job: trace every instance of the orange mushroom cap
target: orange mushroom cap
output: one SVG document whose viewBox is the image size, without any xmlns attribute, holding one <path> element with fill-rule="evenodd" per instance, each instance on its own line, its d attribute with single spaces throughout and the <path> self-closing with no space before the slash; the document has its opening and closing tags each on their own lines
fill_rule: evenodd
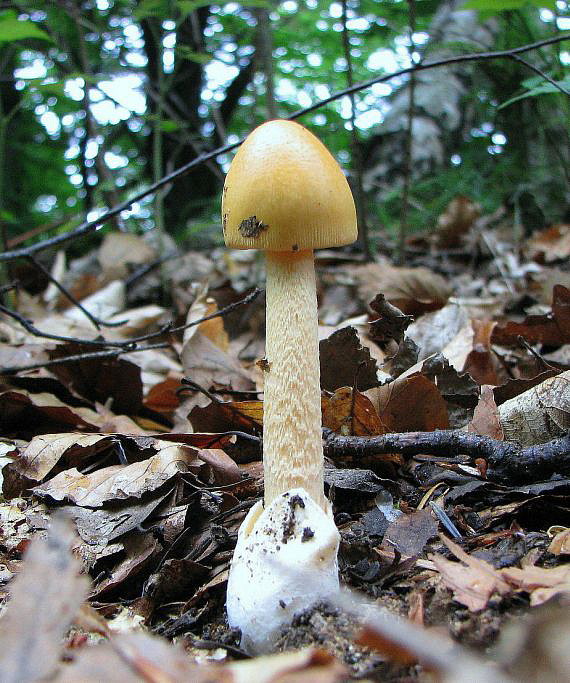
<svg viewBox="0 0 570 683">
<path fill-rule="evenodd" d="M 222 201 L 222 218 L 226 245 L 233 248 L 296 252 L 301 250 L 346 245 L 357 239 L 357 224 L 355 206 L 347 180 L 338 164 L 323 144 L 308 130 L 295 122 L 284 120 L 272 120 L 258 127 L 249 135 L 237 152 L 226 177 Z"/>
</svg>

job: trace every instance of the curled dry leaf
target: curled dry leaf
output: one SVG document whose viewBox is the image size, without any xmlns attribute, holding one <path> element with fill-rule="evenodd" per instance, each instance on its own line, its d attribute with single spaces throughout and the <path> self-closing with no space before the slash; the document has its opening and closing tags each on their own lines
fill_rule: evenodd
<svg viewBox="0 0 570 683">
<path fill-rule="evenodd" d="M 113 232 L 106 234 L 98 251 L 98 259 L 103 271 L 104 280 L 117 279 L 125 279 L 129 274 L 130 266 L 138 266 L 149 263 L 156 259 L 157 253 L 144 238 L 129 233 L 121 232 Z"/>
<path fill-rule="evenodd" d="M 556 285 L 553 289 L 552 312 L 546 315 L 530 315 L 521 323 L 511 321 L 503 324 L 496 325 L 492 334 L 492 342 L 501 345 L 519 345 L 519 336 L 524 338 L 530 344 L 539 343 L 556 346 L 570 342 L 570 290 L 561 285 Z"/>
<path fill-rule="evenodd" d="M 380 293 L 369 303 L 369 307 L 378 315 L 377 319 L 371 321 L 370 326 L 370 338 L 379 343 L 386 343 L 393 340 L 399 344 L 403 341 L 404 333 L 407 328 L 413 321 L 412 316 L 405 315 L 396 307 L 386 301 L 384 294 Z"/>
<path fill-rule="evenodd" d="M 64 454 L 72 455 L 82 453 L 88 456 L 107 443 L 110 437 L 94 434 L 63 433 L 65 434 L 53 434 L 39 435 L 33 438 L 17 459 L 7 465 L 4 472 L 4 482 L 3 491 L 4 495 L 10 498 L 20 494 L 24 489 L 30 488 L 45 478 L 60 461 Z"/>
<path fill-rule="evenodd" d="M 540 384 L 514 398 L 504 402 L 499 408 L 500 421 L 506 440 L 518 442 L 523 446 L 530 446 L 546 442 L 566 434 L 570 428 L 570 370 L 561 374 L 547 379 Z"/>
<path fill-rule="evenodd" d="M 482 436 L 488 436 L 497 440 L 503 440 L 504 436 L 503 430 L 500 421 L 499 411 L 495 402 L 492 387 L 485 385 L 481 387 L 481 393 L 479 401 L 474 411 L 473 417 L 468 426 L 468 431 L 476 433 Z"/>
<path fill-rule="evenodd" d="M 142 404 L 143 389 L 140 368 L 128 359 L 117 358 L 91 358 L 53 366 L 50 371 L 67 387 L 80 396 L 92 402 L 107 403 L 111 398 L 114 412 L 134 415 L 138 412 Z M 57 359 L 92 351 L 92 347 L 71 343 L 59 345 L 49 353 L 50 359 Z"/>
<path fill-rule="evenodd" d="M 524 249 L 528 258 L 542 263 L 551 263 L 566 259 L 570 256 L 570 224 L 558 224 L 534 234 L 526 243 Z"/>
<path fill-rule="evenodd" d="M 203 432 L 221 432 L 232 430 L 258 431 L 263 422 L 263 401 L 236 401 L 223 403 L 219 402 L 212 402 L 204 408 L 197 406 L 191 411 L 189 418 L 194 429 Z"/>
<path fill-rule="evenodd" d="M 548 551 L 553 554 L 558 555 L 570 555 L 570 529 L 564 529 L 556 534 L 552 540 L 549 546 Z"/>
<path fill-rule="evenodd" d="M 349 326 L 336 331 L 326 339 L 321 341 L 319 345 L 321 380 L 321 388 L 327 391 L 332 391 L 345 386 L 356 386 L 362 391 L 378 385 L 376 361 L 371 357 L 369 349 L 361 344 L 355 327 Z"/>
<path fill-rule="evenodd" d="M 0 413 L 3 417 L 3 430 L 8 433 L 18 430 L 29 435 L 40 434 L 50 430 L 45 428 L 48 424 L 52 427 L 51 431 L 64 431 L 56 427 L 67 426 L 74 429 L 82 429 L 86 431 L 96 431 L 101 420 L 95 411 L 87 408 L 70 407 L 51 394 L 45 393 L 32 393 L 21 389 L 16 390 L 10 390 L 0 393 Z"/>
<path fill-rule="evenodd" d="M 184 344 L 181 357 L 185 375 L 204 388 L 219 387 L 229 388 L 235 391 L 250 391 L 255 388 L 254 383 L 249 374 L 241 365 L 235 357 L 227 353 L 213 342 L 200 331 L 196 331 Z"/>
<path fill-rule="evenodd" d="M 517 589 L 524 591 L 530 594 L 531 606 L 539 605 L 562 593 L 570 595 L 570 564 L 565 564 L 560 566 L 547 568 L 530 565 L 523 568 L 509 567 L 499 570 L 502 577 Z"/>
</svg>

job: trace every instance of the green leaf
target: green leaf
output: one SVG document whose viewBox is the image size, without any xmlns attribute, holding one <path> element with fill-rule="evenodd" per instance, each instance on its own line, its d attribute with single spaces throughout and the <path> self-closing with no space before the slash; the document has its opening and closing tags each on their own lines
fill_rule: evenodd
<svg viewBox="0 0 570 683">
<path fill-rule="evenodd" d="M 192 51 L 188 46 L 182 45 L 178 45 L 176 48 L 176 54 L 182 58 L 200 64 L 206 64 L 210 62 L 212 58 L 209 54 Z"/>
<path fill-rule="evenodd" d="M 180 124 L 176 121 L 167 119 L 160 120 L 160 128 L 162 132 L 169 133 L 175 132 L 181 128 Z"/>
<path fill-rule="evenodd" d="M 463 9 L 474 9 L 482 11 L 490 11 L 494 13 L 498 13 L 506 10 L 521 9 L 528 4 L 541 8 L 556 9 L 556 0 L 469 0 L 463 5 Z"/>
<path fill-rule="evenodd" d="M 200 8 L 208 6 L 213 4 L 213 0 L 177 0 L 176 3 L 181 14 L 185 17 Z M 273 6 L 269 0 L 249 0 L 247 1 L 238 3 L 245 8 L 254 7 L 258 7 L 270 9 Z M 222 1 L 221 5 L 228 4 Z"/>
<path fill-rule="evenodd" d="M 529 97 L 534 97 L 539 95 L 555 93 L 560 93 L 560 90 L 550 83 L 545 81 L 539 77 L 524 80 L 523 86 L 529 88 L 526 92 L 516 96 L 501 104 L 497 109 L 502 109 L 516 102 Z M 570 74 L 562 80 L 555 82 L 561 87 L 568 91 L 570 90 Z"/>
<path fill-rule="evenodd" d="M 50 42 L 53 42 L 52 38 L 38 27 L 35 23 L 29 20 L 19 20 L 16 13 L 12 11 L 8 11 L 0 14 L 0 43 L 8 43 L 26 39 L 37 39 Z"/>
<path fill-rule="evenodd" d="M 151 17 L 167 18 L 169 13 L 168 2 L 167 0 L 142 0 L 133 13 L 133 15 L 136 19 L 140 20 Z"/>
</svg>

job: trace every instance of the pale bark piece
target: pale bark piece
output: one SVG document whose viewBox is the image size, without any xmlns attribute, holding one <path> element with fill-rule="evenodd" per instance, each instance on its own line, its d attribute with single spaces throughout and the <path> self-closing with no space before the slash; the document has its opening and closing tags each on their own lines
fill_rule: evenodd
<svg viewBox="0 0 570 683">
<path fill-rule="evenodd" d="M 562 436 L 570 430 L 570 370 L 549 379 L 514 398 L 504 402 L 499 408 L 500 421 L 506 440 L 516 442 L 525 447 L 543 443 Z"/>
<path fill-rule="evenodd" d="M 0 623 L 0 677 L 3 683 L 23 683 L 51 678 L 57 671 L 61 654 L 61 641 L 86 596 L 88 588 L 88 579 L 79 575 L 80 563 L 72 554 L 70 548 L 76 538 L 67 520 L 55 517 L 47 538 L 35 539 L 26 554 L 24 568 L 11 585 L 12 598 Z"/>
</svg>

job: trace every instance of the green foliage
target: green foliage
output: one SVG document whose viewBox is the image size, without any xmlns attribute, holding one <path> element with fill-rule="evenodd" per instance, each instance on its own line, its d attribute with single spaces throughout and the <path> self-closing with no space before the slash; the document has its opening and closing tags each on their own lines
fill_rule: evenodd
<svg viewBox="0 0 570 683">
<path fill-rule="evenodd" d="M 64 227 L 149 185 L 159 175 L 185 163 L 196 154 L 242 137 L 268 117 L 266 79 L 260 59 L 248 70 L 260 38 L 257 23 L 260 8 L 270 11 L 276 110 L 283 118 L 348 86 L 348 75 L 342 36 L 341 3 L 328 0 L 269 1 L 212 4 L 207 0 L 109 0 L 105 10 L 90 0 L 75 1 L 76 16 L 65 3 L 47 3 L 43 0 L 22 0 L 0 14 L 0 215 L 8 226 L 9 237 L 29 228 L 60 221 Z M 569 108 L 564 96 L 543 97 L 558 90 L 513 61 L 475 63 L 464 68 L 470 85 L 464 99 L 462 116 L 475 122 L 444 142 L 445 162 L 425 175 L 413 175 L 411 220 L 415 229 L 428 229 L 451 198 L 464 192 L 491 210 L 514 188 L 524 183 L 562 193 L 563 168 L 527 164 L 526 136 L 511 135 L 508 130 L 554 131 L 532 140 L 539 157 L 559 163 L 551 148 Z M 352 78 L 356 83 L 409 65 L 409 3 L 402 0 L 347 0 Z M 552 33 L 538 9 L 549 9 L 566 18 L 569 12 L 553 0 L 470 0 L 461 7 L 479 10 L 480 22 L 493 15 L 497 49 L 530 43 Z M 231 154 L 211 163 L 218 186 L 206 187 L 207 166 L 176 184 L 187 182 L 181 200 L 171 187 L 164 194 L 165 210 L 183 201 L 187 210 L 183 221 L 166 224 L 175 235 L 196 241 L 197 230 L 215 233 L 220 178 Z M 350 103 L 343 97 L 299 119 L 322 139 L 348 172 L 353 172 Z M 382 121 L 408 80 L 399 78 L 380 91 L 371 88 L 355 93 L 356 125 L 361 145 L 384 133 Z M 401 184 L 389 177 L 382 179 L 382 193 L 374 189 L 369 198 L 372 219 L 396 229 L 401 211 Z M 415 38 L 417 52 L 429 60 L 433 16 L 447 4 L 444 0 L 415 0 Z M 567 58 L 563 48 L 549 47 L 526 57 L 568 90 L 570 82 L 564 71 Z M 142 231 L 154 227 L 157 208 L 150 197 L 122 218 L 129 230 Z M 478 51 L 480 46 L 468 36 L 452 35 L 432 42 L 449 55 Z M 508 142 L 498 150 L 491 139 L 494 131 L 506 131 Z M 456 168 L 448 163 L 452 153 L 462 160 Z M 235 96 L 232 89 L 243 75 L 244 84 Z M 491 126 L 485 135 L 472 132 L 485 124 Z M 136 94 L 147 103 L 139 106 L 134 99 Z"/>
<path fill-rule="evenodd" d="M 508 100 L 500 105 L 498 109 L 507 107 L 523 99 L 530 97 L 535 97 L 539 95 L 550 94 L 554 94 L 563 95 L 560 90 L 561 87 L 567 94 L 570 89 L 570 74 L 563 79 L 556 82 L 558 88 L 553 84 L 544 80 L 542 77 L 538 76 L 524 80 L 521 85 L 526 91 Z"/>
<path fill-rule="evenodd" d="M 487 12 L 497 13 L 509 10 L 522 10 L 528 5 L 539 8 L 544 8 L 556 11 L 556 0 L 468 0 L 463 7 L 466 9 L 474 9 Z"/>
<path fill-rule="evenodd" d="M 12 11 L 5 11 L 0 14 L 0 44 L 5 43 L 10 43 L 23 40 L 30 39 L 53 42 L 51 37 L 46 33 L 37 27 L 35 23 L 29 20 L 23 21 L 18 19 L 16 12 Z"/>
</svg>

